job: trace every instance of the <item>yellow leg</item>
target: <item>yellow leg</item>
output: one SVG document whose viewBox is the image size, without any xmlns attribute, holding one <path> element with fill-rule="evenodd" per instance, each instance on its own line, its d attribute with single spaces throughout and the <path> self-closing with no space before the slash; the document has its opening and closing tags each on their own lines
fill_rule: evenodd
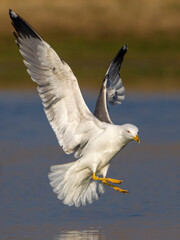
<svg viewBox="0 0 180 240">
<path fill-rule="evenodd" d="M 102 181 L 106 181 L 106 183 L 111 182 L 112 183 L 119 184 L 125 181 L 121 180 L 120 180 L 108 178 L 100 178 L 95 175 L 95 173 L 93 173 L 93 179 L 96 180 Z"/>
<path fill-rule="evenodd" d="M 104 180 L 103 179 L 102 183 L 113 188 L 116 192 L 117 191 L 124 193 L 129 193 L 128 190 L 125 190 L 120 188 L 108 183 Z"/>
</svg>

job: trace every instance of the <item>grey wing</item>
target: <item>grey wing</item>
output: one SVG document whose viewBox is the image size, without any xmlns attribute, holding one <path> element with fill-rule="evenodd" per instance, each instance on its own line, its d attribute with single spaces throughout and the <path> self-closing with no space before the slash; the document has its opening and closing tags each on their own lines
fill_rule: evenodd
<svg viewBox="0 0 180 240">
<path fill-rule="evenodd" d="M 107 103 L 114 104 L 119 104 L 124 100 L 125 96 L 125 89 L 122 83 L 122 79 L 120 77 L 120 71 L 121 65 L 123 61 L 124 56 L 127 51 L 127 45 L 124 45 L 119 51 L 113 60 L 108 69 L 104 79 L 103 82 L 96 104 L 94 115 L 100 120 L 108 123 L 112 123 L 112 122 L 109 116 Z"/>
<path fill-rule="evenodd" d="M 89 110 L 85 103 L 80 91 L 77 80 L 69 66 L 64 61 L 60 59 L 56 53 L 37 33 L 26 21 L 10 9 L 9 13 L 14 27 L 16 31 L 14 34 L 17 40 L 17 44 L 21 54 L 25 58 L 24 63 L 27 67 L 27 70 L 33 81 L 39 85 L 37 89 L 42 100 L 45 112 L 50 124 L 54 131 L 60 145 L 67 154 L 69 154 L 75 151 L 77 158 L 81 156 L 83 147 L 86 145 L 90 138 L 102 130 L 101 128 L 102 124 Z"/>
</svg>

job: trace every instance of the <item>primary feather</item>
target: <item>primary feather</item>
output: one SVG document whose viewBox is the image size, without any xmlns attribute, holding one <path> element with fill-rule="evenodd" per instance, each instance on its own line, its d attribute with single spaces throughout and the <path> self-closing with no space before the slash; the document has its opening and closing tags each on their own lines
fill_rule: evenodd
<svg viewBox="0 0 180 240">
<path fill-rule="evenodd" d="M 15 34 L 21 54 L 24 58 L 24 63 L 27 67 L 27 71 L 30 75 L 33 81 L 39 85 L 37 89 L 41 98 L 45 113 L 55 133 L 60 145 L 67 154 L 78 151 L 78 155 L 81 155 L 81 147 L 86 144 L 90 136 L 101 128 L 100 123 L 89 110 L 85 103 L 79 88 L 77 80 L 69 66 L 62 60 L 59 57 L 49 44 L 45 42 L 29 24 L 23 19 L 12 11 L 10 9 L 10 15 L 16 30 Z"/>
<path fill-rule="evenodd" d="M 121 65 L 123 61 L 124 56 L 127 51 L 127 45 L 124 45 L 119 51 L 113 60 L 108 69 L 103 82 L 97 101 L 95 109 L 94 114 L 99 120 L 109 123 L 112 123 L 108 111 L 108 102 L 111 104 L 119 104 L 124 100 L 125 96 L 125 89 L 122 83 L 122 79 L 120 77 L 120 71 Z"/>
</svg>

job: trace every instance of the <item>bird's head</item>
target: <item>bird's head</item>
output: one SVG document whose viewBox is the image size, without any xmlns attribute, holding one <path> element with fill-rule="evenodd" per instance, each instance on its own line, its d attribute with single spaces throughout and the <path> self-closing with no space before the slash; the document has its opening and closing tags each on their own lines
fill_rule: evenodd
<svg viewBox="0 0 180 240">
<path fill-rule="evenodd" d="M 123 127 L 123 134 L 124 138 L 128 140 L 129 141 L 134 140 L 139 143 L 140 143 L 140 140 L 138 135 L 139 129 L 135 126 L 131 124 L 124 124 Z"/>
</svg>

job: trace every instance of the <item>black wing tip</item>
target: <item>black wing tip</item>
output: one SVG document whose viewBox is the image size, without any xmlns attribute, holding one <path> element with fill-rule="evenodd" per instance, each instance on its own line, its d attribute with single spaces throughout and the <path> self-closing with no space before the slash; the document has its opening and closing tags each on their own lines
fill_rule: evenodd
<svg viewBox="0 0 180 240">
<path fill-rule="evenodd" d="M 119 64 L 118 65 L 120 69 L 121 64 L 123 60 L 124 56 L 126 53 L 128 49 L 128 45 L 126 44 L 124 44 L 120 49 L 114 58 L 112 62 L 113 63 Z"/>
<path fill-rule="evenodd" d="M 29 23 L 28 23 L 21 17 L 13 11 L 14 10 L 9 9 L 9 14 L 12 21 L 12 24 L 19 36 L 22 34 L 25 37 L 31 37 L 37 39 L 42 40 L 42 39 Z"/>
<path fill-rule="evenodd" d="M 126 44 L 124 44 L 122 48 L 123 50 L 127 52 L 128 48 L 128 45 Z"/>
<path fill-rule="evenodd" d="M 117 54 L 114 59 L 114 62 L 119 61 L 121 62 L 119 63 L 122 63 L 124 55 L 125 55 L 128 49 L 128 45 L 126 44 L 124 44 L 121 48 Z"/>
<path fill-rule="evenodd" d="M 19 16 L 13 11 L 14 10 L 9 9 L 9 14 L 11 19 L 16 18 Z"/>
<path fill-rule="evenodd" d="M 128 49 L 128 45 L 126 44 L 124 44 L 119 51 L 119 53 L 120 53 L 124 55 L 125 55 Z"/>
</svg>

